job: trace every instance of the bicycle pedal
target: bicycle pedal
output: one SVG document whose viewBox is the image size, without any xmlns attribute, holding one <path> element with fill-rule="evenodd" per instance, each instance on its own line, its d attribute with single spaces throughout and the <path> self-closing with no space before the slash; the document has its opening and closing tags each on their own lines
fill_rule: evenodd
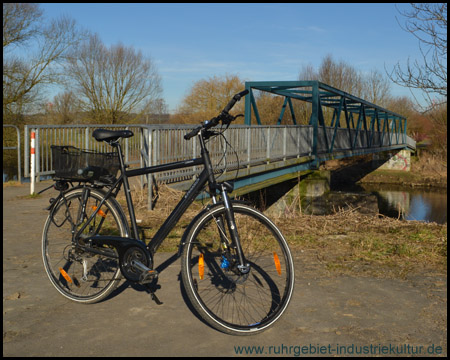
<svg viewBox="0 0 450 360">
<path fill-rule="evenodd" d="M 155 270 L 150 270 L 142 272 L 139 278 L 139 284 L 147 284 L 152 282 L 153 280 L 158 278 L 158 272 Z"/>
</svg>

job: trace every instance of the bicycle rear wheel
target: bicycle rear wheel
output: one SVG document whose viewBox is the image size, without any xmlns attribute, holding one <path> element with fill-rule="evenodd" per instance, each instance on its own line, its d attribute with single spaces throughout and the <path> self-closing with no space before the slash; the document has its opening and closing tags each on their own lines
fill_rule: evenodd
<svg viewBox="0 0 450 360">
<path fill-rule="evenodd" d="M 228 229 L 218 225 L 217 219 L 225 220 L 225 207 L 221 205 L 213 207 L 198 218 L 192 226 L 186 240 L 182 261 L 182 278 L 184 287 L 193 306 L 205 321 L 220 331 L 235 335 L 250 335 L 264 330 L 275 323 L 285 311 L 292 296 L 294 285 L 294 270 L 292 258 L 289 248 L 279 229 L 264 215 L 251 207 L 238 203 L 233 203 L 234 214 L 243 252 L 246 260 L 250 265 L 250 271 L 246 274 L 241 274 L 237 268 L 237 255 L 231 244 Z"/>
<path fill-rule="evenodd" d="M 52 284 L 62 295 L 71 300 L 82 303 L 95 303 L 107 297 L 117 286 L 121 278 L 118 255 L 114 248 L 104 246 L 97 249 L 102 255 L 84 251 L 72 241 L 72 231 L 77 231 L 89 218 L 104 197 L 103 192 L 95 189 L 89 189 L 90 193 L 85 204 L 85 210 L 81 217 L 83 205 L 83 188 L 76 188 L 65 193 L 51 211 L 44 226 L 42 241 L 42 253 L 45 270 Z M 119 205 L 112 199 L 108 199 L 100 209 L 96 216 L 83 232 L 82 237 L 98 235 L 106 235 L 127 236 L 129 229 L 123 214 L 119 209 Z"/>
</svg>

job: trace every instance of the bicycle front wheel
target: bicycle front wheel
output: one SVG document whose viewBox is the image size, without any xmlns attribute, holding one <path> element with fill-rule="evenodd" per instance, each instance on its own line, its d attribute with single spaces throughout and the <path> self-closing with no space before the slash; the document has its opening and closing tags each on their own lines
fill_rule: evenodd
<svg viewBox="0 0 450 360">
<path fill-rule="evenodd" d="M 223 226 L 225 219 L 225 207 L 220 205 L 213 207 L 198 218 L 192 226 L 186 240 L 182 261 L 182 278 L 184 287 L 193 306 L 204 320 L 218 330 L 235 335 L 250 335 L 264 330 L 276 322 L 286 310 L 292 295 L 294 286 L 294 270 L 292 258 L 289 248 L 279 229 L 263 214 L 251 207 L 238 203 L 233 203 L 233 210 L 242 248 L 246 261 L 250 266 L 250 271 L 243 275 L 237 268 L 238 258 L 226 225 Z"/>
<path fill-rule="evenodd" d="M 89 189 L 89 197 L 83 203 L 83 188 L 76 188 L 65 193 L 51 211 L 44 226 L 42 241 L 42 253 L 45 270 L 52 284 L 62 295 L 71 300 L 82 303 L 95 303 L 107 297 L 116 287 L 120 280 L 120 271 L 118 255 L 114 248 L 104 246 L 97 249 L 99 253 L 86 252 L 72 241 L 72 234 L 82 227 L 99 205 L 104 196 L 103 192 L 95 189 Z M 105 235 L 126 236 L 129 232 L 127 224 L 123 214 L 114 200 L 108 199 L 100 209 L 97 214 L 84 231 L 82 238 L 97 235 Z"/>
</svg>

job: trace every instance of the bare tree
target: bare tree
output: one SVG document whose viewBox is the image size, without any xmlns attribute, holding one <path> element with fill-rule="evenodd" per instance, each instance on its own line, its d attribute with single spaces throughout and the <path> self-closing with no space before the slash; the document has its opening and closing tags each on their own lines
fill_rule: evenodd
<svg viewBox="0 0 450 360">
<path fill-rule="evenodd" d="M 164 99 L 160 98 L 155 99 L 151 99 L 148 103 L 143 112 L 144 118 L 146 124 L 152 123 L 161 124 L 167 122 L 169 118 L 168 109 L 167 105 Z"/>
<path fill-rule="evenodd" d="M 38 23 L 42 16 L 42 10 L 40 10 L 38 4 L 28 3 L 18 3 L 14 4 L 8 3 L 3 3 L 3 49 L 7 48 L 9 45 L 13 45 L 17 46 L 24 43 L 35 36 L 38 30 Z"/>
<path fill-rule="evenodd" d="M 299 74 L 299 80 L 318 80 L 324 83 L 378 105 L 385 106 L 390 97 L 390 84 L 388 78 L 377 70 L 372 70 L 367 74 L 359 71 L 355 68 L 342 60 L 338 62 L 333 59 L 332 55 L 329 54 L 323 58 L 317 72 L 312 65 L 307 65 L 303 66 Z"/>
<path fill-rule="evenodd" d="M 410 33 L 419 40 L 419 46 L 422 58 L 412 61 L 409 57 L 405 68 L 402 68 L 398 62 L 389 74 L 392 81 L 402 86 L 422 90 L 428 100 L 428 102 L 431 107 L 447 101 L 447 3 L 411 3 L 412 10 L 400 12 L 406 19 L 404 27 L 400 24 L 402 29 Z M 436 95 L 443 98 L 437 102 L 432 97 Z"/>
<path fill-rule="evenodd" d="M 227 104 L 231 97 L 244 88 L 244 83 L 237 75 L 226 75 L 222 77 L 214 76 L 204 80 L 197 81 L 183 100 L 182 105 L 178 108 L 177 112 L 186 116 L 185 122 L 197 122 L 217 115 L 220 110 Z M 243 111 L 243 101 L 235 105 L 234 112 Z M 188 117 L 193 118 L 188 120 Z"/>
<path fill-rule="evenodd" d="M 129 113 L 148 111 L 148 105 L 161 98 L 162 92 L 160 77 L 152 60 L 144 57 L 140 51 L 136 51 L 131 47 L 127 47 L 121 44 L 115 45 L 108 48 L 104 45 L 97 35 L 91 35 L 88 40 L 80 45 L 73 53 L 68 62 L 67 68 L 76 89 L 80 96 L 84 110 L 89 111 L 94 122 L 108 122 L 113 124 L 123 120 Z"/>
<path fill-rule="evenodd" d="M 53 122 L 57 124 L 75 124 L 80 123 L 80 109 L 81 109 L 79 100 L 73 92 L 74 91 L 65 91 L 60 93 L 54 97 L 53 102 L 48 103 L 44 104 L 46 117 L 48 119 L 52 119 Z"/>
<path fill-rule="evenodd" d="M 390 99 L 391 99 L 389 78 L 388 80 L 380 71 L 376 70 L 372 70 L 366 75 L 362 77 L 362 92 L 361 97 L 366 100 L 372 103 L 383 107 L 387 106 Z"/>
<path fill-rule="evenodd" d="M 317 72 L 312 64 L 306 64 L 304 65 L 303 65 L 298 78 L 300 81 L 305 80 L 305 81 L 310 80 L 318 80 L 318 76 Z"/>
<path fill-rule="evenodd" d="M 37 102 L 38 87 L 42 93 L 42 86 L 61 82 L 61 70 L 59 66 L 65 59 L 68 50 L 82 38 L 83 34 L 77 30 L 74 21 L 66 17 L 53 20 L 46 24 L 42 21 L 42 13 L 37 4 L 25 3 L 5 3 L 3 9 L 3 114 L 6 115 L 23 111 L 25 105 Z M 19 57 L 17 53 L 18 48 L 23 55 Z M 27 49 L 38 49 L 31 53 Z"/>
<path fill-rule="evenodd" d="M 338 62 L 333 59 L 331 55 L 327 55 L 323 60 L 318 70 L 318 79 L 322 82 L 341 90 L 357 96 L 361 96 L 361 77 L 357 70 L 353 67 L 342 60 Z"/>
</svg>

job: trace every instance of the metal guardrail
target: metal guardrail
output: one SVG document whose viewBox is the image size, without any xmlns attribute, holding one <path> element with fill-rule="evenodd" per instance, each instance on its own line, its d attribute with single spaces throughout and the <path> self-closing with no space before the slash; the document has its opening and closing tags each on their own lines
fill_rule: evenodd
<svg viewBox="0 0 450 360">
<path fill-rule="evenodd" d="M 135 136 L 123 140 L 125 162 L 130 165 L 149 166 L 184 160 L 194 157 L 200 156 L 200 147 L 195 137 L 188 142 L 182 137 L 196 125 L 116 125 L 112 126 L 92 125 L 25 125 L 25 176 L 30 177 L 29 160 L 29 142 L 31 130 L 36 132 L 36 176 L 53 175 L 50 145 L 70 145 L 88 150 L 101 151 L 109 151 L 107 144 L 95 141 L 91 135 L 96 128 L 127 129 L 134 131 Z M 210 154 L 214 165 L 219 171 L 226 165 L 228 169 L 237 167 L 238 163 L 235 157 L 237 153 L 239 160 L 239 166 L 244 167 L 286 158 L 310 154 L 312 143 L 312 128 L 308 126 L 251 126 L 233 125 L 224 134 L 231 145 L 224 156 L 224 141 L 219 137 L 214 138 L 209 144 Z M 159 181 L 171 182 L 180 181 L 198 174 L 200 169 L 193 168 L 160 173 L 156 176 Z"/>
<path fill-rule="evenodd" d="M 195 125 L 111 125 L 107 126 L 97 125 L 25 125 L 25 177 L 29 177 L 29 141 L 31 130 L 36 132 L 36 176 L 53 175 L 50 145 L 70 145 L 88 150 L 101 151 L 110 151 L 108 144 L 95 141 L 91 134 L 96 128 L 127 129 L 134 131 L 135 136 L 123 140 L 125 162 L 130 165 L 143 166 L 158 165 L 200 156 L 200 148 L 195 138 L 187 142 L 183 137 Z M 226 165 L 228 169 L 238 168 L 237 154 L 240 167 L 248 167 L 257 164 L 272 162 L 294 157 L 311 156 L 313 144 L 313 126 L 308 125 L 272 126 L 261 125 L 257 126 L 233 125 L 224 134 L 231 145 L 224 156 L 224 141 L 219 136 L 209 142 L 210 153 L 214 166 L 221 171 Z M 361 149 L 402 145 L 414 147 L 416 143 L 403 133 L 389 133 L 341 128 L 337 130 L 331 127 L 319 127 L 317 146 L 317 154 Z M 201 170 L 193 168 L 159 173 L 157 177 L 159 181 L 172 182 L 181 181 L 198 174 Z M 336 132 L 332 150 L 330 140 Z"/>
<path fill-rule="evenodd" d="M 110 151 L 107 144 L 98 142 L 91 136 L 93 131 L 100 127 L 107 129 L 132 129 L 139 130 L 140 126 L 128 125 L 97 125 L 24 125 L 24 140 L 25 144 L 24 159 L 24 177 L 30 177 L 30 133 L 35 130 L 36 142 L 36 174 L 38 182 L 40 176 L 51 175 L 54 173 L 51 163 L 51 145 L 69 145 L 84 149 L 103 152 Z M 125 140 L 124 152 L 126 161 L 129 164 L 139 163 L 139 158 L 140 144 L 139 137 L 135 137 Z"/>
</svg>

